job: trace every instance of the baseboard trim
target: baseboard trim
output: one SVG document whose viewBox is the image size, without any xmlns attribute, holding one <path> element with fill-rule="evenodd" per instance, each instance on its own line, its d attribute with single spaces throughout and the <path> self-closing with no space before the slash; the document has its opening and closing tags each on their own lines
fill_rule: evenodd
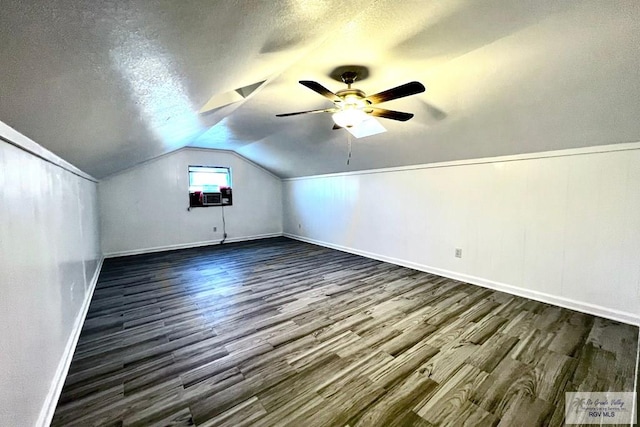
<svg viewBox="0 0 640 427">
<path fill-rule="evenodd" d="M 97 266 L 89 286 L 89 291 L 86 296 L 80 312 L 76 318 L 72 331 L 69 337 L 62 357 L 59 363 L 53 380 L 46 398 L 39 415 L 36 425 L 42 427 L 50 426 L 65 381 L 67 376 L 80 335 L 97 283 L 105 257 L 101 257 L 98 262 Z"/>
<path fill-rule="evenodd" d="M 636 399 L 634 399 L 632 409 L 632 417 L 634 413 L 636 418 L 631 418 L 636 420 L 635 426 L 637 427 L 639 419 L 638 418 L 638 413 L 640 408 L 638 408 L 639 404 L 639 399 L 638 399 L 640 391 L 638 389 L 640 386 L 639 381 L 640 383 L 640 330 L 638 336 L 638 340 L 636 358 L 635 372 L 634 383 L 634 393 L 636 393 Z"/>
<path fill-rule="evenodd" d="M 103 254 L 105 258 L 109 258 L 144 254 L 167 251 L 191 248 L 221 244 L 221 239 L 217 239 L 215 240 L 211 240 L 170 245 L 147 248 L 133 250 L 112 252 Z M 278 232 L 276 233 L 268 233 L 256 235 L 227 238 L 224 243 L 231 243 L 283 236 L 283 232 Z"/>
<path fill-rule="evenodd" d="M 429 273 L 435 274 L 475 285 L 546 303 L 581 312 L 633 325 L 640 326 L 640 316 L 629 313 L 571 299 L 532 290 L 525 289 L 504 283 L 492 281 L 478 277 L 455 272 L 374 253 L 318 240 L 285 232 L 283 236 L 293 239 L 350 253 Z"/>
</svg>

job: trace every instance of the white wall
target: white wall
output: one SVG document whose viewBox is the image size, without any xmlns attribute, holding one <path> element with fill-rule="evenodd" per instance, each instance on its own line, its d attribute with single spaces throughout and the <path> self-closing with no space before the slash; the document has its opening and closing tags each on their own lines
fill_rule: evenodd
<svg viewBox="0 0 640 427">
<path fill-rule="evenodd" d="M 640 144 L 621 145 L 534 155 L 432 165 L 421 167 L 292 179 L 283 181 L 283 228 L 286 235 L 545 301 L 633 323 L 640 323 Z M 455 247 L 464 250 L 462 259 L 454 257 Z"/>
<path fill-rule="evenodd" d="M 13 426 L 48 425 L 63 383 L 101 264 L 96 191 L 96 184 L 89 177 L 0 122 L 0 398 L 0 425 Z"/>
<path fill-rule="evenodd" d="M 106 256 L 120 255 L 216 243 L 223 238 L 222 207 L 193 208 L 189 212 L 188 181 L 188 165 L 225 166 L 231 167 L 233 190 L 233 205 L 224 207 L 227 235 L 227 242 L 278 235 L 282 234 L 282 200 L 280 179 L 238 155 L 228 151 L 197 149 L 182 149 L 125 171 L 101 181 L 99 185 L 99 202 L 101 217 L 103 252 Z M 217 232 L 212 231 L 217 226 Z"/>
</svg>

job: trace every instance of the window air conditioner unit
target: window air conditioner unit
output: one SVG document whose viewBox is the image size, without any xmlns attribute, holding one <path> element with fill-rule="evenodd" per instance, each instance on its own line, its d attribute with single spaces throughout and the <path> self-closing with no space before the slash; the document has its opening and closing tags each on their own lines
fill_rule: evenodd
<svg viewBox="0 0 640 427">
<path fill-rule="evenodd" d="M 220 191 L 215 193 L 203 193 L 202 200 L 203 207 L 204 206 L 213 206 L 222 205 L 222 199 Z"/>
</svg>

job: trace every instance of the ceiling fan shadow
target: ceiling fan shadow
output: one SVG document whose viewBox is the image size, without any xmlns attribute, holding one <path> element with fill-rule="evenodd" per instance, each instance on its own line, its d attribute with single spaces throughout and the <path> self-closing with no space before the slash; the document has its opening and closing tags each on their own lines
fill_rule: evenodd
<svg viewBox="0 0 640 427">
<path fill-rule="evenodd" d="M 433 119 L 439 121 L 443 120 L 447 118 L 448 114 L 434 105 L 427 102 L 423 100 L 420 100 L 423 105 L 425 109 Z"/>
<path fill-rule="evenodd" d="M 304 37 L 299 34 L 290 34 L 284 37 L 280 34 L 275 35 L 268 38 L 262 46 L 259 52 L 262 54 L 278 53 L 283 51 L 296 49 L 303 41 Z"/>
<path fill-rule="evenodd" d="M 346 65 L 342 66 L 338 66 L 329 72 L 328 76 L 334 80 L 342 83 L 344 82 L 343 77 L 343 73 L 348 72 L 355 73 L 357 77 L 357 81 L 360 82 L 364 80 L 369 77 L 369 68 L 365 66 L 361 65 Z"/>
<path fill-rule="evenodd" d="M 453 11 L 450 15 L 442 17 L 439 21 L 425 27 L 394 46 L 393 51 L 400 55 L 405 56 L 427 58 L 455 58 L 521 31 L 571 7 L 571 2 L 545 2 L 538 5 L 533 2 L 512 2 L 507 4 L 500 0 L 489 0 L 481 2 L 469 2 L 468 6 Z M 477 16 L 483 16 L 482 23 L 478 21 Z"/>
<path fill-rule="evenodd" d="M 433 104 L 430 103 L 421 99 L 417 99 L 421 111 L 416 114 L 413 120 L 425 125 L 432 125 L 438 122 L 445 120 L 448 116 L 447 112 L 444 111 Z"/>
</svg>

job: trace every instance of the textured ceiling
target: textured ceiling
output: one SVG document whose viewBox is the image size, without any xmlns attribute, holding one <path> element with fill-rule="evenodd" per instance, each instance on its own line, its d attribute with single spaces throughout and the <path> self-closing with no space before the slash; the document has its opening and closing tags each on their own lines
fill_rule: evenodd
<svg viewBox="0 0 640 427">
<path fill-rule="evenodd" d="M 0 12 L 0 119 L 98 179 L 186 145 L 233 150 L 283 177 L 366 169 L 636 141 L 640 139 L 640 4 L 637 0 L 593 1 L 522 0 L 376 1 L 279 0 L 261 1 L 93 1 L 87 0 L 49 1 L 3 0 Z M 329 113 L 278 118 L 274 114 L 332 106 L 330 102 L 296 82 L 314 79 L 335 92 L 346 86 L 329 76 L 336 67 L 351 64 L 366 66 L 370 76 L 354 86 L 370 94 L 417 79 L 427 87 L 427 92 L 381 105 L 386 108 L 415 113 L 413 120 L 404 123 L 379 119 L 388 132 L 353 141 L 352 161 L 347 166 L 347 132 L 333 129 Z M 199 111 L 212 97 L 223 98 L 236 89 L 267 80 L 262 86 L 238 102 L 199 115 Z"/>
</svg>

